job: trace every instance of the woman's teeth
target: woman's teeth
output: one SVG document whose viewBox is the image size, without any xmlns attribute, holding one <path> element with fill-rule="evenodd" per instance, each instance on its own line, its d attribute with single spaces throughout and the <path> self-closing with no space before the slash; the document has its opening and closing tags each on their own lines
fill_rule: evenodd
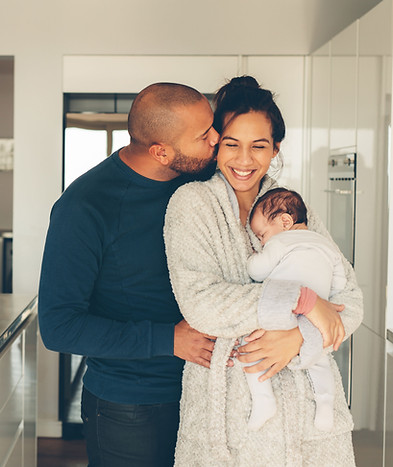
<svg viewBox="0 0 393 467">
<path fill-rule="evenodd" d="M 246 176 L 250 175 L 253 171 L 252 170 L 246 171 L 241 171 L 233 168 L 232 170 L 238 175 L 241 176 Z"/>
</svg>

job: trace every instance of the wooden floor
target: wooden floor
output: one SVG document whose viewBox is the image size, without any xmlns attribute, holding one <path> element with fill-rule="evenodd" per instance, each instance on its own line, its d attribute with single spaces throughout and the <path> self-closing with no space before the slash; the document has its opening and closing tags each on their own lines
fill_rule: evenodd
<svg viewBox="0 0 393 467">
<path fill-rule="evenodd" d="M 88 464 L 85 448 L 85 443 L 83 439 L 71 440 L 65 440 L 57 438 L 38 438 L 38 458 L 37 467 L 86 467 Z M 366 437 L 362 432 L 354 432 L 354 438 L 357 448 L 355 453 L 359 466 L 368 466 L 376 465 L 375 460 L 382 456 L 376 451 L 376 443 L 373 444 L 368 433 Z"/>
<path fill-rule="evenodd" d="M 38 456 L 37 467 L 86 467 L 88 463 L 87 458 L 84 440 L 65 440 L 57 438 L 38 438 L 38 448 L 37 446 Z"/>
</svg>

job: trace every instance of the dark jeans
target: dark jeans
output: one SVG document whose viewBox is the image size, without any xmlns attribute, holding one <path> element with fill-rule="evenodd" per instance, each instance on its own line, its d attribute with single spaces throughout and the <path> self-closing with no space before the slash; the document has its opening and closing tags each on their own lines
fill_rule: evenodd
<svg viewBox="0 0 393 467">
<path fill-rule="evenodd" d="M 174 455 L 179 419 L 179 403 L 147 405 L 133 405 L 112 403 L 98 398 L 83 388 L 82 399 L 82 417 L 89 461 L 89 467 L 172 467 L 174 462 Z"/>
</svg>

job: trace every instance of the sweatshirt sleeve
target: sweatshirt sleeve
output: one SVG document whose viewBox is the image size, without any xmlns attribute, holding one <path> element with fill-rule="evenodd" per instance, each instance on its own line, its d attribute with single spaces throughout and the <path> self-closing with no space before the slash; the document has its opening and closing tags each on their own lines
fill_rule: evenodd
<svg viewBox="0 0 393 467">
<path fill-rule="evenodd" d="M 171 200 L 167 209 L 164 232 L 168 263 L 173 290 L 183 316 L 192 327 L 202 332 L 219 337 L 230 338 L 241 336 L 261 327 L 258 322 L 257 313 L 265 283 L 244 283 L 223 272 L 223 262 L 232 261 L 230 249 L 225 246 L 236 240 L 222 237 L 218 228 L 219 220 L 215 218 L 215 210 L 209 208 L 208 200 L 198 199 L 198 192 L 190 190 L 187 186 L 177 191 Z M 284 281 L 271 281 L 270 288 L 265 295 L 270 297 L 272 292 L 277 290 L 277 286 L 282 286 L 279 290 L 293 290 L 292 298 L 288 298 L 284 303 L 275 303 L 275 307 L 286 306 L 288 314 L 295 305 L 299 291 L 299 285 Z M 245 264 L 238 267 L 244 268 Z"/>
<path fill-rule="evenodd" d="M 149 321 L 135 322 L 129 321 L 123 322 L 90 313 L 91 299 L 99 273 L 104 253 L 103 226 L 98 218 L 90 211 L 79 205 L 64 203 L 61 198 L 52 209 L 50 224 L 47 235 L 41 271 L 38 310 L 41 336 L 46 347 L 50 350 L 99 358 L 138 359 L 173 355 L 174 324 L 163 324 Z"/>
</svg>

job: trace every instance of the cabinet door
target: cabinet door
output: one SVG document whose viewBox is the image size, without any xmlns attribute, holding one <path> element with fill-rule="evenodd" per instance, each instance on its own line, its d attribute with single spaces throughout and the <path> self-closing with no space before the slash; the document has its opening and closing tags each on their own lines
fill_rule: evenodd
<svg viewBox="0 0 393 467">
<path fill-rule="evenodd" d="M 393 345 L 388 341 L 387 364 L 387 376 L 386 395 L 387 393 L 386 402 L 386 422 L 385 445 L 385 467 L 393 467 Z"/>
<path fill-rule="evenodd" d="M 385 350 L 385 340 L 362 324 L 354 335 L 353 343 L 354 347 L 353 360 L 353 383 L 351 411 L 355 422 L 355 427 L 353 435 L 356 463 L 357 467 L 383 466 L 383 456 L 384 405 L 384 388 L 385 376 L 384 372 Z"/>
<path fill-rule="evenodd" d="M 247 73 L 255 77 L 263 87 L 269 89 L 274 93 L 276 102 L 282 113 L 286 127 L 286 136 L 281 146 L 281 150 L 284 157 L 284 169 L 280 174 L 280 183 L 302 192 L 304 183 L 303 177 L 304 159 L 305 153 L 303 145 L 304 105 L 304 79 L 305 61 L 304 57 L 288 56 L 266 57 L 248 56 L 247 61 Z"/>
<path fill-rule="evenodd" d="M 24 340 L 21 334 L 0 356 L 0 463 L 9 457 L 15 445 L 17 439 L 23 429 L 23 356 Z"/>
<path fill-rule="evenodd" d="M 238 74 L 238 56 L 228 56 L 97 56 L 70 56 L 63 57 L 63 92 L 106 93 L 135 93 L 154 82 L 170 82 L 183 83 L 194 87 L 203 93 L 213 93 L 229 79 Z"/>
<path fill-rule="evenodd" d="M 356 137 L 357 75 L 357 28 L 356 23 L 354 23 L 332 39 L 331 48 L 332 53 L 331 64 L 331 118 L 330 141 L 330 148 L 333 149 L 347 147 L 353 147 L 356 143 Z"/>
<path fill-rule="evenodd" d="M 19 384 L 23 376 L 23 343 L 22 338 L 20 335 L 13 343 L 0 354 L 0 412 L 6 404 L 8 400 L 18 384 Z"/>
<path fill-rule="evenodd" d="M 37 333 L 38 331 L 37 316 L 35 316 L 28 325 L 25 331 L 25 360 L 24 383 L 24 436 L 23 440 L 24 460 L 24 467 L 32 467 L 36 465 L 36 458 L 37 454 L 36 443 L 36 425 L 37 403 Z"/>
<path fill-rule="evenodd" d="M 5 467 L 21 467 L 23 464 L 23 437 L 22 433 L 21 433 L 18 438 L 8 459 L 4 466 Z M 25 466 L 28 467 L 35 465 L 35 463 L 25 463 Z"/>
<path fill-rule="evenodd" d="M 18 438 L 21 434 L 23 430 L 23 379 L 15 388 L 10 398 L 0 412 L 0 462 L 8 459 L 10 455 L 14 450 L 15 444 Z"/>
<path fill-rule="evenodd" d="M 326 191 L 328 188 L 328 159 L 330 154 L 329 149 L 329 120 L 330 96 L 328 91 L 330 88 L 330 58 L 328 54 L 328 50 L 322 50 L 319 55 L 314 55 L 311 60 L 311 71 L 312 75 L 311 84 L 311 108 L 310 143 L 310 155 L 308 179 L 309 187 L 309 202 L 321 218 L 325 225 L 327 225 L 328 200 Z"/>
</svg>

